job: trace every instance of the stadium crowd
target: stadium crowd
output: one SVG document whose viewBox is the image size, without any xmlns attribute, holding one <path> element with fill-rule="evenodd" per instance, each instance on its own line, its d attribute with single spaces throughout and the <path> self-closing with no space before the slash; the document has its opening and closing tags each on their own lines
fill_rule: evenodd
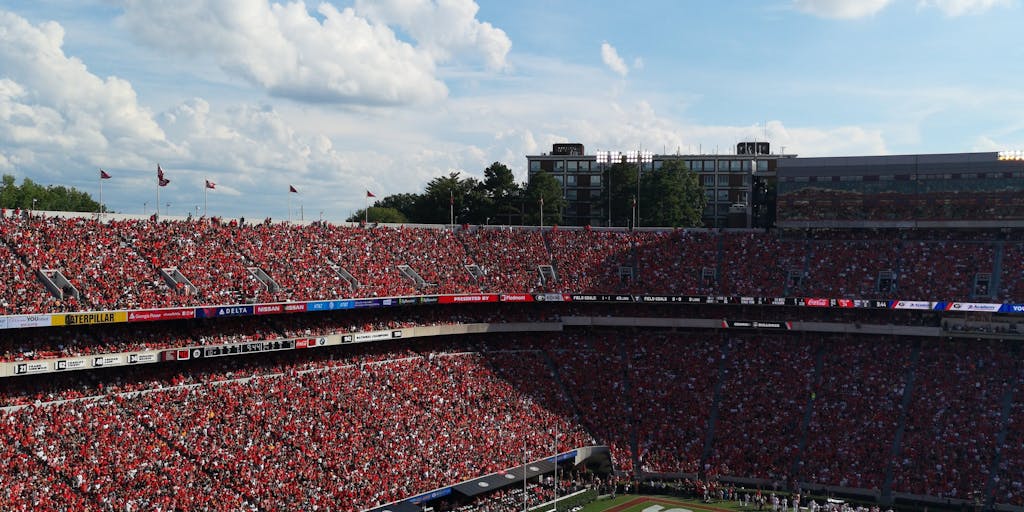
<svg viewBox="0 0 1024 512">
<path fill-rule="evenodd" d="M 550 334 L 507 334 L 234 358 L 181 367 L 161 365 L 14 379 L 0 391 L 0 405 L 19 406 L 0 414 L 0 502 L 14 510 L 361 509 L 515 465 L 527 454 L 542 454 L 597 442 L 609 445 L 619 470 L 760 478 L 961 498 L 993 488 L 996 503 L 1024 505 L 1024 365 L 1017 345 L 1001 341 L 951 341 L 842 335 L 643 331 L 609 327 Z M 461 229 L 274 224 L 201 219 L 157 222 L 0 215 L 0 311 L 2 315 L 425 294 L 565 291 L 760 296 L 1024 300 L 1020 244 L 967 235 L 960 239 L 901 233 L 789 238 L 762 232 Z M 0 330 L 0 362 L 461 323 L 557 320 L 560 314 L 673 316 L 681 310 L 623 306 L 542 310 L 505 305 L 474 308 L 441 306 L 114 325 Z M 869 311 L 807 311 L 803 320 L 860 321 Z M 40 271 L 59 270 L 72 284 L 59 299 L 41 283 Z M 924 313 L 887 313 L 886 320 L 912 315 L 923 324 L 939 324 Z M 981 284 L 986 273 L 999 273 L 998 290 Z M 700 314 L 720 318 L 726 306 L 709 305 Z M 557 279 L 545 282 L 541 265 L 552 265 Z M 176 269 L 187 281 L 174 282 L 164 269 Z M 879 287 L 881 274 L 889 272 L 893 286 Z"/>
<path fill-rule="evenodd" d="M 873 232 L 856 238 L 836 231 L 801 238 L 761 232 L 720 232 L 709 230 L 619 231 L 553 228 L 546 230 L 467 226 L 455 231 L 444 228 L 297 224 L 212 219 L 99 221 L 90 217 L 47 217 L 39 215 L 0 216 L 0 279 L 11 284 L 0 289 L 0 314 L 27 314 L 87 310 L 145 309 L 163 307 L 457 293 L 512 293 L 553 291 L 599 293 L 657 293 L 772 297 L 893 298 L 928 300 L 1022 299 L 1021 245 L 963 233 L 958 240 L 944 239 L 926 232 Z M 50 290 L 41 285 L 40 271 L 58 270 L 71 285 Z M 551 265 L 555 280 L 542 277 L 540 267 Z M 880 287 L 883 272 L 893 281 Z"/>
<path fill-rule="evenodd" d="M 797 481 L 880 490 L 891 467 L 893 491 L 965 498 L 995 477 L 998 503 L 1020 501 L 1020 426 L 1001 416 L 1011 399 L 1014 421 L 1020 418 L 1022 364 L 1005 342 L 967 343 L 937 340 L 891 340 L 843 336 L 643 332 L 606 330 L 451 338 L 202 361 L 194 369 L 178 365 L 118 370 L 68 374 L 54 388 L 74 391 L 69 394 L 6 390 L 3 403 L 29 406 L 0 413 L 4 448 L 16 463 L 0 470 L 0 481 L 25 478 L 32 485 L 6 490 L 19 504 L 34 487 L 70 493 L 92 505 L 127 510 L 182 507 L 206 509 L 214 498 L 233 507 L 337 509 L 339 502 L 368 507 L 518 464 L 524 454 L 551 453 L 557 435 L 559 451 L 596 442 L 609 445 L 620 470 L 764 478 L 776 482 Z M 1005 426 L 1007 432 L 998 467 L 994 458 L 997 439 Z M 892 453 L 896 431 L 905 429 L 898 456 Z M 53 399 L 90 397 L 99 399 L 58 403 Z"/>
</svg>

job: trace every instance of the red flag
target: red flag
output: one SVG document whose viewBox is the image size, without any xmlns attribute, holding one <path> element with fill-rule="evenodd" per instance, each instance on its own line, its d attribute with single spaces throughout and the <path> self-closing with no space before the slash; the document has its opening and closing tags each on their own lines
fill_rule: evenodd
<svg viewBox="0 0 1024 512">
<path fill-rule="evenodd" d="M 103 179 L 111 179 L 111 175 L 110 175 L 103 170 L 101 169 L 99 170 L 100 174 L 100 178 Z"/>
<path fill-rule="evenodd" d="M 171 182 L 169 179 L 165 179 L 164 174 L 162 167 L 158 163 L 157 174 L 158 180 L 158 184 L 160 187 L 164 187 Z"/>
<path fill-rule="evenodd" d="M 369 198 L 373 198 L 377 197 L 371 192 L 367 190 L 366 193 L 366 197 Z"/>
<path fill-rule="evenodd" d="M 294 186 L 290 185 L 289 186 L 289 192 L 292 193 L 298 193 L 297 189 Z"/>
<path fill-rule="evenodd" d="M 206 180 L 205 183 L 205 187 L 209 189 L 215 189 L 216 184 L 215 183 L 208 180 Z"/>
</svg>

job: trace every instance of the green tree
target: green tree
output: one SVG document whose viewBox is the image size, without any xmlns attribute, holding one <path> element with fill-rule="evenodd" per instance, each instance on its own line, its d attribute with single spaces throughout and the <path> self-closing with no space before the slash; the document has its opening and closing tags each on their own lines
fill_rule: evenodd
<svg viewBox="0 0 1024 512">
<path fill-rule="evenodd" d="M 0 181 L 0 207 L 10 209 L 16 208 L 55 211 L 98 212 L 100 205 L 88 193 L 62 186 L 42 186 L 27 178 L 23 179 L 22 185 L 16 185 L 14 176 L 5 174 Z"/>
<path fill-rule="evenodd" d="M 562 220 L 562 212 L 566 204 L 561 186 L 551 173 L 543 171 L 533 175 L 525 190 L 524 223 L 528 225 L 541 225 L 541 200 L 543 197 L 543 225 L 561 224 Z"/>
<path fill-rule="evenodd" d="M 628 226 L 632 224 L 633 208 L 633 201 L 637 193 L 637 182 L 638 168 L 636 164 L 616 163 L 605 169 L 602 179 L 606 181 L 601 196 L 601 207 L 607 209 L 609 204 L 609 191 L 611 195 L 611 218 L 613 226 Z M 608 217 L 607 210 L 604 218 Z"/>
<path fill-rule="evenodd" d="M 387 196 L 374 202 L 373 207 L 388 208 L 396 210 L 402 214 L 406 219 L 414 219 L 416 214 L 417 202 L 421 200 L 422 195 L 413 193 L 401 193 Z"/>
<path fill-rule="evenodd" d="M 521 200 L 520 196 L 521 188 L 515 181 L 514 175 L 510 168 L 499 162 L 494 162 L 484 170 L 484 179 L 482 183 L 482 188 L 486 197 L 486 217 L 492 222 L 499 222 L 503 220 L 508 224 L 512 223 L 512 217 L 519 213 L 516 203 Z"/>
<path fill-rule="evenodd" d="M 428 183 L 424 192 L 420 199 L 416 204 L 415 215 L 410 217 L 411 221 L 421 223 L 446 224 L 450 223 L 450 213 L 454 213 L 454 219 L 456 223 L 482 224 L 486 217 L 486 196 L 479 180 L 472 178 L 462 178 L 459 171 L 455 171 L 448 175 L 435 178 Z"/>
<path fill-rule="evenodd" d="M 394 208 L 373 206 L 368 208 L 368 212 L 364 209 L 357 210 L 353 215 L 346 219 L 347 222 L 360 222 L 365 219 L 372 223 L 408 223 L 408 218 L 402 212 Z"/>
<path fill-rule="evenodd" d="M 682 160 L 666 160 L 661 169 L 648 172 L 642 176 L 640 186 L 640 212 L 642 225 L 661 227 L 692 227 L 701 225 L 703 211 L 707 204 L 707 198 L 695 172 L 688 170 Z"/>
</svg>

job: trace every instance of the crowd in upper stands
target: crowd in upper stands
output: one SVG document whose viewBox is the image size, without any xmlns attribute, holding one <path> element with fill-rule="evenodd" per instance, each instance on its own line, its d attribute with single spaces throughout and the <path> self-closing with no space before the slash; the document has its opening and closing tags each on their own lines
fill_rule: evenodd
<svg viewBox="0 0 1024 512">
<path fill-rule="evenodd" d="M 25 314 L 85 310 L 143 309 L 164 307 L 456 293 L 616 292 L 777 297 L 884 298 L 981 301 L 1024 300 L 1020 242 L 1002 243 L 965 233 L 961 240 L 944 240 L 926 233 L 875 232 L 869 237 L 815 235 L 811 238 L 780 237 L 777 233 L 690 230 L 624 231 L 552 228 L 545 230 L 468 226 L 458 230 L 439 228 L 239 222 L 205 218 L 169 221 L 47 217 L 39 215 L 0 216 L 0 282 L 11 284 L 0 288 L 0 314 Z M 58 271 L 68 284 L 56 279 L 44 286 L 43 272 Z M 544 275 L 540 268 L 549 266 L 553 272 Z"/>
</svg>

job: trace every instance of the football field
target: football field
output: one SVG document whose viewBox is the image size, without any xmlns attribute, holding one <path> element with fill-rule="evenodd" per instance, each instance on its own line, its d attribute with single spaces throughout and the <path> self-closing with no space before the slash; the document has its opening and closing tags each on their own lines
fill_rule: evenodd
<svg viewBox="0 0 1024 512">
<path fill-rule="evenodd" d="M 646 496 L 628 495 L 617 497 L 613 500 L 603 500 L 591 503 L 583 508 L 583 512 L 735 512 L 741 509 L 733 503 L 727 502 L 711 505 L 692 500 L 687 500 L 665 496 Z"/>
</svg>

